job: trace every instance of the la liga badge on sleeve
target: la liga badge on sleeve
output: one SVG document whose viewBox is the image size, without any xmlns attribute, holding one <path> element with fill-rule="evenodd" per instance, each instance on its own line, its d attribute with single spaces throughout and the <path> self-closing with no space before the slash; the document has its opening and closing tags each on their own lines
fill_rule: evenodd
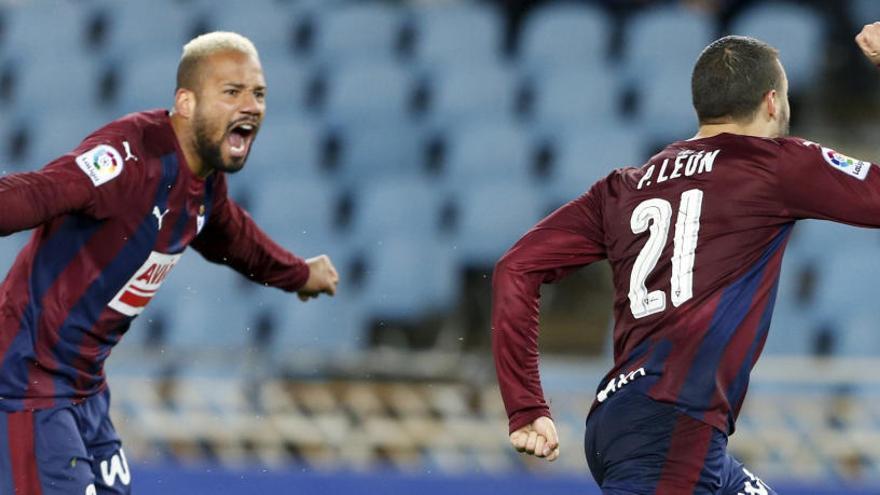
<svg viewBox="0 0 880 495">
<path fill-rule="evenodd" d="M 104 144 L 100 144 L 90 150 L 78 155 L 75 160 L 80 169 L 88 176 L 96 187 L 106 183 L 112 180 L 120 175 L 124 167 L 124 161 L 120 153 L 112 146 Z"/>
</svg>

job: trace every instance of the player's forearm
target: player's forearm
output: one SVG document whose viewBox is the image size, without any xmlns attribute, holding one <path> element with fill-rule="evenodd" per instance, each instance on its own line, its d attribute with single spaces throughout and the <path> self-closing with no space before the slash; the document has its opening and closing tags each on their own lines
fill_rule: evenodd
<svg viewBox="0 0 880 495">
<path fill-rule="evenodd" d="M 309 269 L 304 260 L 291 253 L 276 243 L 264 232 L 242 211 L 237 210 L 209 224 L 198 238 L 191 245 L 210 261 L 227 265 L 254 281 L 261 284 L 279 288 L 291 292 L 299 289 L 308 281 Z"/>
<path fill-rule="evenodd" d="M 42 171 L 9 175 L 0 179 L 0 235 L 4 236 L 17 232 L 33 228 L 60 215 L 84 208 L 90 197 L 89 190 L 79 182 L 70 180 L 61 174 L 50 171 Z"/>
<path fill-rule="evenodd" d="M 540 416 L 550 416 L 549 408 L 544 398 L 540 382 L 538 346 L 538 325 L 540 278 L 523 270 L 512 252 L 507 254 L 496 266 L 493 278 L 492 347 L 498 381 L 509 420 L 510 432 L 514 431 L 530 423 Z"/>
</svg>

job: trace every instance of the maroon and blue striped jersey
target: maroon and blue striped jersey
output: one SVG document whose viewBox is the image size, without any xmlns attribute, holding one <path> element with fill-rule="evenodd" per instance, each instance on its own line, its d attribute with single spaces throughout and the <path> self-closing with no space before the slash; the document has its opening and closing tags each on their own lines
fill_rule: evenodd
<svg viewBox="0 0 880 495">
<path fill-rule="evenodd" d="M 0 179 L 0 235 L 36 227 L 29 242 L 16 259 L 0 289 L 0 412 L 48 408 L 65 401 L 79 401 L 98 393 L 105 387 L 103 363 L 135 318 L 152 299 L 186 248 L 191 245 L 209 261 L 226 264 L 256 281 L 292 292 L 303 286 L 310 270 L 303 260 L 275 244 L 227 194 L 226 176 L 216 172 L 203 179 L 191 172 L 175 136 L 167 111 L 156 110 L 128 115 L 92 133 L 75 150 L 56 159 L 38 171 L 11 175 Z"/>
<path fill-rule="evenodd" d="M 613 273 L 615 324 L 613 334 L 614 366 L 598 386 L 594 408 L 623 387 L 638 390 L 658 401 L 674 404 L 690 416 L 730 434 L 746 393 L 750 373 L 763 347 L 771 321 L 783 252 L 796 219 L 823 219 L 863 226 L 880 227 L 880 173 L 868 163 L 845 156 L 821 145 L 795 138 L 765 138 L 722 134 L 713 137 L 673 143 L 640 167 L 618 169 L 591 187 L 587 192 L 541 221 L 508 251 L 495 267 L 493 302 L 493 347 L 498 378 L 513 431 L 550 412 L 539 381 L 537 340 L 540 285 L 556 281 L 574 269 L 607 258 Z"/>
</svg>

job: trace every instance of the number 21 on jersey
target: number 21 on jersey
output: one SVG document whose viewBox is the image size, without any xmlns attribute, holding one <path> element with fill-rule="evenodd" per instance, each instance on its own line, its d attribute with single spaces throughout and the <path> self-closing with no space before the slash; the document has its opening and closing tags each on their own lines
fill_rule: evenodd
<svg viewBox="0 0 880 495">
<path fill-rule="evenodd" d="M 666 293 L 661 290 L 647 291 L 646 280 L 657 264 L 668 237 L 672 215 L 672 206 L 669 201 L 657 197 L 642 202 L 634 210 L 630 221 L 632 232 L 639 235 L 649 229 L 649 238 L 637 257 L 630 278 L 629 298 L 632 314 L 636 319 L 664 311 L 666 307 Z M 673 246 L 671 289 L 671 299 L 673 306 L 677 307 L 693 297 L 693 269 L 699 229 L 703 192 L 698 189 L 691 189 L 682 194 L 674 231 Z"/>
</svg>

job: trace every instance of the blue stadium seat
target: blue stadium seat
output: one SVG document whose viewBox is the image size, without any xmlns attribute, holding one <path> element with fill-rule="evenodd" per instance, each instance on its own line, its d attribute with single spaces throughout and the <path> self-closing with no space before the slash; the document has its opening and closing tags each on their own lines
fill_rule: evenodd
<svg viewBox="0 0 880 495">
<path fill-rule="evenodd" d="M 22 164 L 26 170 L 36 170 L 64 154 L 72 151 L 92 132 L 106 124 L 110 119 L 106 114 L 96 111 L 85 114 L 68 114 L 25 120 L 28 124 L 29 144 Z"/>
<path fill-rule="evenodd" d="M 447 155 L 444 168 L 446 186 L 453 187 L 482 182 L 491 182 L 499 180 L 526 181 L 532 177 L 533 147 L 532 138 L 527 130 L 511 121 L 475 122 L 455 129 L 449 137 Z"/>
<path fill-rule="evenodd" d="M 532 116 L 537 125 L 553 130 L 568 126 L 592 125 L 596 126 L 615 125 L 621 121 L 621 96 L 620 92 L 621 82 L 614 71 L 599 71 L 581 67 L 561 68 L 536 76 L 534 80 L 534 108 Z"/>
<path fill-rule="evenodd" d="M 260 55 L 264 76 L 268 88 L 266 93 L 267 115 L 285 117 L 291 114 L 303 113 L 308 107 L 309 94 L 314 76 L 310 67 L 297 63 L 285 56 L 270 52 L 265 52 L 261 50 Z"/>
<path fill-rule="evenodd" d="M 55 58 L 85 58 L 88 53 L 85 49 L 87 9 L 74 2 L 59 0 L 43 0 L 31 2 L 16 3 L 13 8 L 6 9 L 6 13 L 3 34 L 3 42 L 0 46 L 0 53 L 7 55 L 19 55 L 31 59 L 39 59 L 48 56 Z M 57 74 L 66 72 L 60 70 Z"/>
<path fill-rule="evenodd" d="M 320 180 L 298 179 L 278 179 L 263 183 L 258 189 L 251 212 L 258 224 L 271 236 L 283 244 L 309 238 L 326 239 L 332 234 L 338 200 L 336 192 L 332 185 Z"/>
<path fill-rule="evenodd" d="M 316 179 L 319 175 L 322 156 L 322 144 L 323 134 L 321 128 L 312 120 L 305 117 L 291 114 L 283 114 L 269 110 L 251 150 L 242 177 L 234 178 L 257 186 L 266 182 L 296 178 Z"/>
<path fill-rule="evenodd" d="M 252 41 L 260 53 L 276 53 L 280 55 L 290 54 L 293 42 L 295 23 L 293 12 L 270 0 L 248 1 L 248 8 L 242 9 L 240 2 L 228 1 L 212 2 L 205 6 L 205 11 L 208 13 L 212 30 L 231 31 L 244 35 Z"/>
<path fill-rule="evenodd" d="M 797 222 L 789 243 L 789 252 L 795 251 L 800 255 L 804 256 L 814 261 L 826 261 L 829 253 L 838 253 L 851 247 L 857 247 L 876 248 L 880 247 L 880 232 L 874 229 L 862 228 L 835 222 L 814 220 L 803 220 Z"/>
<path fill-rule="evenodd" d="M 156 108 L 163 108 L 170 109 L 174 103 L 177 67 L 180 56 L 180 47 L 176 50 L 172 51 L 159 52 L 134 58 L 127 58 L 118 64 L 119 86 L 116 105 L 118 113 L 122 114 Z"/>
<path fill-rule="evenodd" d="M 504 66 L 491 64 L 473 66 L 455 66 L 436 72 L 430 81 L 431 91 L 431 102 L 429 120 L 432 125 L 441 128 L 457 125 L 479 118 L 503 120 L 512 116 L 515 110 L 518 87 L 517 76 Z"/>
<path fill-rule="evenodd" d="M 217 350 L 230 351 L 247 347 L 254 340 L 254 312 L 237 290 L 237 286 L 241 284 L 241 276 L 227 267 L 210 263 L 201 258 L 199 254 L 191 250 L 186 253 L 171 272 L 151 305 L 166 309 L 169 317 L 169 325 L 165 338 L 165 345 L 182 351 L 203 350 Z"/>
<path fill-rule="evenodd" d="M 340 133 L 341 144 L 337 175 L 344 184 L 349 185 L 366 181 L 378 181 L 398 176 L 417 177 L 424 173 L 423 145 L 420 131 L 414 126 L 377 123 L 373 126 L 349 126 Z"/>
<path fill-rule="evenodd" d="M 637 116 L 636 123 L 645 135 L 654 142 L 666 143 L 690 138 L 696 133 L 698 126 L 697 118 L 692 103 L 690 80 L 690 73 L 678 72 L 666 72 L 658 74 L 655 78 L 639 80 L 639 111 Z"/>
<path fill-rule="evenodd" d="M 62 56 L 56 57 L 49 55 L 23 60 L 18 66 L 16 81 L 14 88 L 12 111 L 25 115 L 38 116 L 46 114 L 50 115 L 87 115 L 98 111 L 99 83 L 105 69 L 103 64 L 81 56 L 75 57 Z"/>
<path fill-rule="evenodd" d="M 336 67 L 333 74 L 328 78 L 324 115 L 331 123 L 340 124 L 368 125 L 378 122 L 389 124 L 402 122 L 408 117 L 413 89 L 411 75 L 405 70 L 393 64 L 376 62 L 360 62 L 349 65 Z"/>
<path fill-rule="evenodd" d="M 386 238 L 403 235 L 419 239 L 429 240 L 437 238 L 440 224 L 441 198 L 436 187 L 424 179 L 391 178 L 380 181 L 372 181 L 358 190 L 355 200 L 354 217 L 352 227 L 352 237 L 361 242 L 381 243 Z"/>
<path fill-rule="evenodd" d="M 383 240 L 380 249 L 370 249 L 366 254 L 366 278 L 363 293 L 365 309 L 371 317 L 413 321 L 434 313 L 451 309 L 458 293 L 458 273 L 451 250 L 430 240 L 404 237 L 395 237 Z"/>
<path fill-rule="evenodd" d="M 457 259 L 468 265 L 485 267 L 493 265 L 507 249 L 546 213 L 542 198 L 537 188 L 528 182 L 505 180 L 505 177 L 498 177 L 495 181 L 484 183 L 476 183 L 465 189 L 456 197 L 458 210 L 455 242 Z"/>
<path fill-rule="evenodd" d="M 193 12 L 186 3 L 173 0 L 158 0 L 147 2 L 126 1 L 122 2 L 108 0 L 99 3 L 99 10 L 103 13 L 107 23 L 104 43 L 105 53 L 118 55 L 122 60 L 134 61 L 145 55 L 172 54 L 179 59 L 184 44 L 191 38 L 194 21 Z"/>
<path fill-rule="evenodd" d="M 553 145 L 554 157 L 554 164 L 549 184 L 550 194 L 556 201 L 568 201 L 587 191 L 593 183 L 609 174 L 613 169 L 629 166 L 640 166 L 649 158 L 645 152 L 643 139 L 636 128 L 623 126 L 573 128 L 558 136 Z"/>
<path fill-rule="evenodd" d="M 680 5 L 672 5 L 647 10 L 628 21 L 626 28 L 625 46 L 626 50 L 626 71 L 629 77 L 649 80 L 660 72 L 683 72 L 688 78 L 702 49 L 713 40 L 713 20 L 707 13 Z"/>
<path fill-rule="evenodd" d="M 810 301 L 799 301 L 798 294 L 801 290 L 800 284 L 803 268 L 811 261 L 796 250 L 788 249 L 784 257 L 777 292 L 777 299 L 770 328 L 764 350 L 766 354 L 785 355 L 809 355 L 817 329 L 823 323 L 813 311 L 813 306 Z"/>
<path fill-rule="evenodd" d="M 282 294 L 274 298 L 278 301 L 275 330 L 272 343 L 272 353 L 279 358 L 295 353 L 317 353 L 323 355 L 331 355 L 366 348 L 365 336 L 366 322 L 361 302 L 349 294 L 344 278 L 340 281 L 339 292 L 333 298 L 322 296 L 302 304 L 295 296 Z"/>
<path fill-rule="evenodd" d="M 851 15 L 857 31 L 860 30 L 863 25 L 875 22 L 880 18 L 880 3 L 876 2 L 876 0 L 850 0 L 848 3 Z"/>
<path fill-rule="evenodd" d="M 809 8 L 791 3 L 775 2 L 765 2 L 752 6 L 740 14 L 734 21 L 732 28 L 733 34 L 753 36 L 779 49 L 781 61 L 786 70 L 790 85 L 793 91 L 799 91 L 811 84 L 820 73 L 822 60 L 816 55 L 823 52 L 823 26 L 818 14 Z"/>
<path fill-rule="evenodd" d="M 423 67 L 453 67 L 459 65 L 468 66 L 497 63 L 500 57 L 504 31 L 504 21 L 497 11 L 490 7 L 471 3 L 459 3 L 455 5 L 422 6 L 414 10 L 415 19 L 414 24 L 416 32 L 416 61 Z"/>
<path fill-rule="evenodd" d="M 401 10 L 389 5 L 376 2 L 353 2 L 329 8 L 317 14 L 312 52 L 315 62 L 330 66 L 345 62 L 370 60 L 386 62 L 392 60 L 395 47 L 402 25 Z"/>
<path fill-rule="evenodd" d="M 8 272 L 17 256 L 30 239 L 32 234 L 31 232 L 21 232 L 12 235 L 0 238 L 0 280 L 4 280 Z"/>
<path fill-rule="evenodd" d="M 539 73 L 551 67 L 574 67 L 598 70 L 606 66 L 606 56 L 610 42 L 612 23 L 601 10 L 592 5 L 564 4 L 549 4 L 534 11 L 527 20 L 523 28 L 519 50 L 519 59 L 532 73 Z"/>
</svg>

